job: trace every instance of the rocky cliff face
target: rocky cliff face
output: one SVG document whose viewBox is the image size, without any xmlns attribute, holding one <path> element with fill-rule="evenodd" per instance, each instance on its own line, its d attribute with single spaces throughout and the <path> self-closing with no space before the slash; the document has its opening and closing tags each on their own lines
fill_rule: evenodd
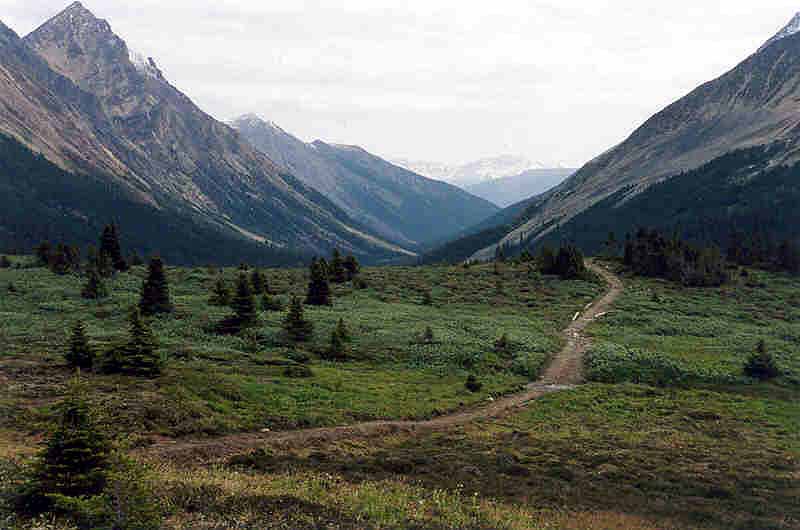
<svg viewBox="0 0 800 530">
<path fill-rule="evenodd" d="M 272 122 L 264 121 L 253 115 L 246 115 L 234 121 L 233 126 L 251 143 L 294 174 L 307 185 L 321 192 L 352 217 L 382 237 L 416 249 L 427 243 L 449 237 L 485 219 L 497 211 L 497 207 L 452 185 L 426 178 L 394 165 L 355 146 L 334 145 L 319 141 L 308 144 L 291 135 Z"/>
<path fill-rule="evenodd" d="M 165 79 L 152 59 L 143 59 L 130 51 L 124 41 L 112 32 L 110 25 L 76 2 L 21 40 L 7 29 L 0 33 L 0 96 L 0 131 L 5 131 L 69 171 L 100 173 L 124 184 L 146 202 L 181 214 L 202 215 L 236 235 L 280 247 L 322 253 L 334 246 L 363 255 L 397 254 L 405 251 L 380 239 L 315 190 L 309 188 L 248 143 L 230 127 L 211 118 Z"/>
<path fill-rule="evenodd" d="M 591 161 L 552 193 L 531 206 L 518 223 L 518 227 L 504 238 L 503 242 L 511 244 L 523 239 L 536 239 L 600 201 L 625 188 L 635 194 L 657 182 L 695 168 L 733 150 L 780 141 L 786 147 L 773 153 L 773 164 L 791 162 L 796 159 L 800 114 L 797 110 L 797 101 L 800 96 L 800 35 L 788 31 L 785 36 L 774 40 L 722 77 L 705 84 L 652 117 L 621 144 Z M 488 258 L 495 252 L 493 246 L 476 253 L 475 258 Z"/>
</svg>

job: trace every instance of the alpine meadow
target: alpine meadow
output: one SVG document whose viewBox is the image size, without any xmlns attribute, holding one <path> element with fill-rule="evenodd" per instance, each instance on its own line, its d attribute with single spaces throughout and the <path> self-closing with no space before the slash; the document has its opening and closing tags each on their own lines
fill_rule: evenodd
<svg viewBox="0 0 800 530">
<path fill-rule="evenodd" d="M 582 0 L 466 4 L 446 0 L 276 4 L 256 2 L 145 2 L 135 8 L 118 0 L 58 5 L 57 1 L 0 0 L 0 529 L 19 530 L 389 530 L 800 530 L 800 13 L 770 39 L 761 31 L 789 15 L 777 0 L 749 12 L 681 1 L 655 7 L 626 0 L 602 7 Z M 160 60 L 137 52 L 129 43 L 160 51 Z"/>
</svg>

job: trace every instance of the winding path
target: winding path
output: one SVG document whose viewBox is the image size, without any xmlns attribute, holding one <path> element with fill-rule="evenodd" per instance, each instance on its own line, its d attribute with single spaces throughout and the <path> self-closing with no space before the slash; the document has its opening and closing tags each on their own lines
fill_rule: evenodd
<svg viewBox="0 0 800 530">
<path fill-rule="evenodd" d="M 488 418 L 497 418 L 547 394 L 572 388 L 582 381 L 582 359 L 590 344 L 589 340 L 583 333 L 586 327 L 601 314 L 607 311 L 624 289 L 619 278 L 603 266 L 587 259 L 587 267 L 601 276 L 609 285 L 607 293 L 583 309 L 563 332 L 567 341 L 563 349 L 555 356 L 539 380 L 528 385 L 525 391 L 498 399 L 485 406 L 444 415 L 429 420 L 413 421 L 374 421 L 345 426 L 277 432 L 261 432 L 237 434 L 209 439 L 193 440 L 162 439 L 136 452 L 143 457 L 176 461 L 184 464 L 223 461 L 233 456 L 250 452 L 268 444 L 275 448 L 289 447 L 316 441 L 334 441 L 349 438 L 368 438 L 400 432 L 419 433 L 438 431 Z"/>
</svg>

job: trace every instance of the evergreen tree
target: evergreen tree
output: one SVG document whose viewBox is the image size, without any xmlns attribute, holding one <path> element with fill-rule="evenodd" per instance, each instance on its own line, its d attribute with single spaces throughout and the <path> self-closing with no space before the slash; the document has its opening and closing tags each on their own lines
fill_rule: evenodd
<svg viewBox="0 0 800 530">
<path fill-rule="evenodd" d="M 37 258 L 37 261 L 40 266 L 49 266 L 50 261 L 50 257 L 52 250 L 51 244 L 47 241 L 44 241 L 38 245 L 35 250 L 35 254 Z"/>
<path fill-rule="evenodd" d="M 82 289 L 81 296 L 86 299 L 97 300 L 105 298 L 109 296 L 108 290 L 102 278 L 94 267 L 90 267 L 87 273 L 87 278 L 86 283 Z"/>
<path fill-rule="evenodd" d="M 357 259 L 352 255 L 348 255 L 345 259 L 343 264 L 345 269 L 347 273 L 347 280 L 352 281 L 360 272 L 360 265 Z"/>
<path fill-rule="evenodd" d="M 744 369 L 745 375 L 761 380 L 765 380 L 772 379 L 780 375 L 780 370 L 777 365 L 773 356 L 767 350 L 765 342 L 762 339 L 758 344 L 756 350 L 748 359 L 745 364 Z"/>
<path fill-rule="evenodd" d="M 548 246 L 543 246 L 541 249 L 537 260 L 539 268 L 543 274 L 556 274 L 556 255 L 553 249 Z"/>
<path fill-rule="evenodd" d="M 107 356 L 105 370 L 111 373 L 123 373 L 150 377 L 159 376 L 163 369 L 163 362 L 157 350 L 157 342 L 150 328 L 142 318 L 138 308 L 131 311 L 130 320 L 129 341 L 123 346 L 111 350 Z"/>
<path fill-rule="evenodd" d="M 344 320 L 340 318 L 335 331 L 344 342 L 350 342 L 352 338 L 349 330 Z"/>
<path fill-rule="evenodd" d="M 90 345 L 86 331 L 85 324 L 81 321 L 77 321 L 73 327 L 69 341 L 69 349 L 65 354 L 65 358 L 69 366 L 84 369 L 91 369 L 94 361 L 94 353 Z"/>
<path fill-rule="evenodd" d="M 479 382 L 474 374 L 470 374 L 467 378 L 465 384 L 465 388 L 471 392 L 476 393 L 482 389 L 482 383 Z"/>
<path fill-rule="evenodd" d="M 347 356 L 345 343 L 338 330 L 334 330 L 331 334 L 330 344 L 323 354 L 323 359 L 334 361 L 340 361 L 346 359 Z"/>
<path fill-rule="evenodd" d="M 265 279 L 263 274 L 257 268 L 253 270 L 251 275 L 252 293 L 255 295 L 262 295 L 265 291 Z"/>
<path fill-rule="evenodd" d="M 309 340 L 313 333 L 313 324 L 309 321 L 305 319 L 303 306 L 301 300 L 296 296 L 291 299 L 289 311 L 284 321 L 284 329 L 291 340 L 297 342 L 304 342 Z"/>
<path fill-rule="evenodd" d="M 795 244 L 790 240 L 785 240 L 779 247 L 777 253 L 778 254 L 777 259 L 779 269 L 794 274 L 800 274 L 800 252 Z"/>
<path fill-rule="evenodd" d="M 422 342 L 426 344 L 433 344 L 435 341 L 435 336 L 433 331 L 431 327 L 430 326 L 426 326 L 426 328 L 423 334 L 422 338 Z"/>
<path fill-rule="evenodd" d="M 422 304 L 426 306 L 432 306 L 433 304 L 433 299 L 431 291 L 427 288 L 423 293 Z"/>
<path fill-rule="evenodd" d="M 331 263 L 330 261 L 329 271 L 330 281 L 338 284 L 345 283 L 348 279 L 348 272 L 344 265 L 344 261 L 339 250 L 334 248 Z"/>
<path fill-rule="evenodd" d="M 67 275 L 71 270 L 71 266 L 69 252 L 63 243 L 59 243 L 56 248 L 50 255 L 49 267 L 52 272 L 59 275 Z"/>
<path fill-rule="evenodd" d="M 277 311 L 283 311 L 283 305 L 280 300 L 276 298 L 267 292 L 263 294 L 261 301 L 261 310 L 266 312 Z"/>
<path fill-rule="evenodd" d="M 99 495 L 105 487 L 110 469 L 110 443 L 98 427 L 86 398 L 86 387 L 76 378 L 70 385 L 67 397 L 59 406 L 59 417 L 57 426 L 50 434 L 44 448 L 40 453 L 34 467 L 32 479 L 29 489 L 23 497 L 22 502 L 29 512 L 41 512 L 49 509 L 52 505 L 53 501 L 60 497 L 79 497 Z"/>
<path fill-rule="evenodd" d="M 120 271 L 127 271 L 129 267 L 123 256 L 117 228 L 116 224 L 110 224 L 105 227 L 101 236 L 99 253 L 106 256 L 113 270 Z"/>
<path fill-rule="evenodd" d="M 257 324 L 257 314 L 254 296 L 251 290 L 249 282 L 245 274 L 240 274 L 237 283 L 236 293 L 232 301 L 231 306 L 235 313 L 234 317 L 240 328 L 251 327 Z"/>
<path fill-rule="evenodd" d="M 214 284 L 209 302 L 211 305 L 220 306 L 226 306 L 230 304 L 231 300 L 231 294 L 227 284 L 223 275 L 220 274 Z"/>
<path fill-rule="evenodd" d="M 12 264 L 9 258 L 6 255 L 0 256 L 0 269 L 5 269 L 9 268 L 13 265 Z"/>
<path fill-rule="evenodd" d="M 173 309 L 170 299 L 168 284 L 162 260 L 158 257 L 153 257 L 150 261 L 149 266 L 148 275 L 142 287 L 139 305 L 139 309 L 142 315 L 148 316 L 152 316 L 163 313 L 170 313 Z"/>
<path fill-rule="evenodd" d="M 310 268 L 310 280 L 305 304 L 317 306 L 331 305 L 330 287 L 327 272 L 327 265 L 324 260 L 312 260 Z"/>
</svg>

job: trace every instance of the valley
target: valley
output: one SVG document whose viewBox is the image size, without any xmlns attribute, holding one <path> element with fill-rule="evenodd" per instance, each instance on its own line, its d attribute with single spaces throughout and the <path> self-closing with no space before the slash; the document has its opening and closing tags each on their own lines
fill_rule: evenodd
<svg viewBox="0 0 800 530">
<path fill-rule="evenodd" d="M 352 2 L 312 6 L 246 2 L 136 7 L 106 1 L 107 20 L 77 0 L 67 7 L 10 0 L 0 26 L 0 530 L 800 530 L 800 112 L 800 14 L 759 48 L 746 39 L 762 32 L 708 6 L 575 5 L 411 5 Z M 619 131 L 634 132 L 577 169 L 587 152 Z M 133 51 L 122 32 L 136 43 L 160 44 L 165 62 Z M 698 86 L 642 122 L 681 87 Z M 745 22 L 769 24 L 763 6 Z M 739 27 L 717 31 L 710 14 Z"/>
</svg>

